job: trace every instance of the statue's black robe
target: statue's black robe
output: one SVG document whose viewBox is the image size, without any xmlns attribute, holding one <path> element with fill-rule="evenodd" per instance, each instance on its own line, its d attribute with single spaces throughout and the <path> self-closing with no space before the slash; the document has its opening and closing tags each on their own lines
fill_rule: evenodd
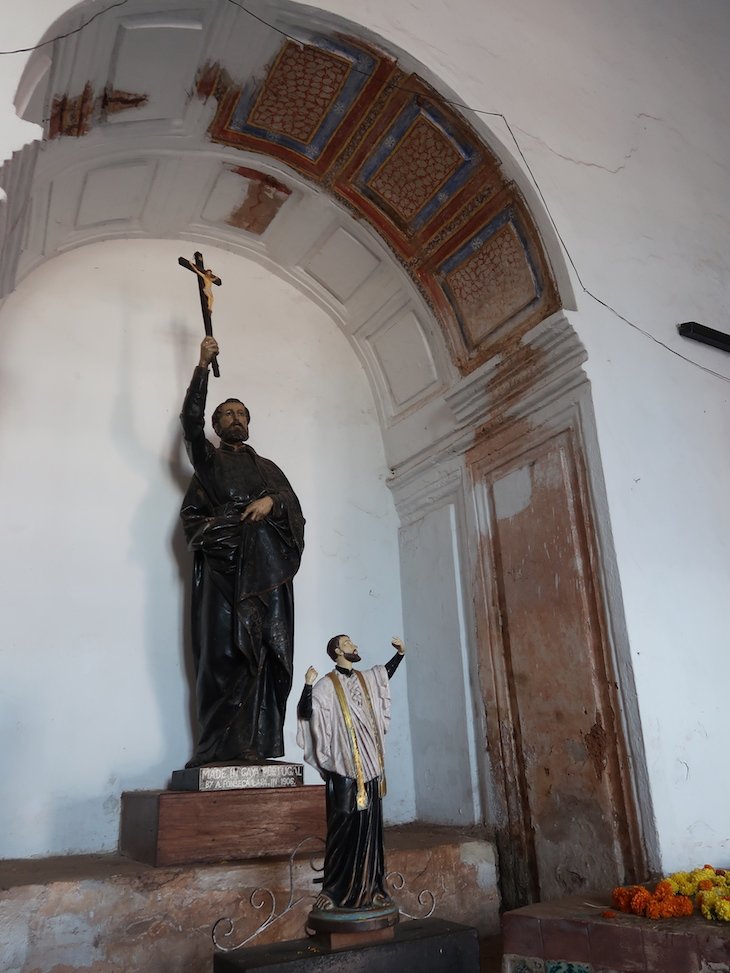
<svg viewBox="0 0 730 973">
<path fill-rule="evenodd" d="M 384 884 L 384 867 L 382 801 L 379 795 L 379 782 L 377 778 L 364 783 L 369 805 L 361 811 L 356 808 L 357 780 L 328 772 L 325 772 L 327 828 L 322 890 L 331 900 L 336 908 L 361 909 L 374 908 L 374 899 L 378 895 L 387 900 Z"/>
<path fill-rule="evenodd" d="M 285 476 L 273 462 L 257 455 L 249 445 L 235 450 L 224 443 L 217 449 L 204 436 L 204 414 L 208 374 L 204 368 L 196 368 L 181 415 L 186 444 L 195 472 L 180 511 L 188 546 L 194 553 L 191 617 L 199 730 L 197 749 L 188 767 L 207 763 L 283 756 L 283 719 L 292 680 L 294 611 L 292 579 L 297 572 L 304 543 L 304 520 L 298 500 Z M 262 521 L 240 523 L 241 513 L 252 500 L 270 495 L 275 503 L 271 514 Z"/>
</svg>

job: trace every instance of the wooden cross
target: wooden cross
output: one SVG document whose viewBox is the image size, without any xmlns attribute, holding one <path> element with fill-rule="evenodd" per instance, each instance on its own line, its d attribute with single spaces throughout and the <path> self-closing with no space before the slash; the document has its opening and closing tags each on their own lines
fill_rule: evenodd
<svg viewBox="0 0 730 973">
<path fill-rule="evenodd" d="M 204 267 L 203 258 L 201 252 L 194 252 L 194 263 L 183 257 L 179 257 L 178 261 L 180 265 L 196 274 L 199 288 L 199 292 L 204 325 L 206 335 L 212 336 L 212 313 L 213 299 L 212 284 L 220 286 L 222 282 L 211 270 Z M 220 377 L 220 372 L 216 356 L 212 361 L 213 376 Z"/>
</svg>

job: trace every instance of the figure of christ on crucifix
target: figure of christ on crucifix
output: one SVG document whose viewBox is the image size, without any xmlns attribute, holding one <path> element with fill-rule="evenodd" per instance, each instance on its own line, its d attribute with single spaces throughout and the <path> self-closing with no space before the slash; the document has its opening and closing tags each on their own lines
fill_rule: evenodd
<svg viewBox="0 0 730 973">
<path fill-rule="evenodd" d="M 222 281 L 212 270 L 205 268 L 201 252 L 194 252 L 194 263 L 183 257 L 178 257 L 178 263 L 185 268 L 195 273 L 198 281 L 200 301 L 205 333 L 208 337 L 212 337 L 212 321 L 213 297 L 212 284 L 220 286 Z M 220 373 L 216 357 L 212 362 L 214 376 L 219 377 Z"/>
</svg>

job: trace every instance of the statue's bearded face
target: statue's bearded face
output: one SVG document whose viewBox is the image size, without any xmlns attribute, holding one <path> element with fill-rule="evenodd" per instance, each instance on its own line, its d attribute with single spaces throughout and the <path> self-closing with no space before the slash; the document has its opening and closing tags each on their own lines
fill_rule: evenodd
<svg viewBox="0 0 730 973">
<path fill-rule="evenodd" d="M 340 638 L 338 645 L 338 649 L 345 659 L 352 663 L 361 661 L 361 657 L 359 654 L 358 646 L 354 643 L 352 641 L 348 635 Z"/>
<path fill-rule="evenodd" d="M 245 442 L 249 437 L 249 424 L 248 411 L 243 404 L 236 402 L 228 402 L 221 407 L 216 417 L 215 431 L 223 442 L 232 444 Z"/>
</svg>

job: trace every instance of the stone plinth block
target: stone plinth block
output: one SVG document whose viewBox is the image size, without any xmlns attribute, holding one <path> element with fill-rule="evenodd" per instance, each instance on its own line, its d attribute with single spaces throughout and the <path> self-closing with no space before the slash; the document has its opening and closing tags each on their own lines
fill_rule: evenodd
<svg viewBox="0 0 730 973">
<path fill-rule="evenodd" d="M 162 866 L 200 862 L 214 862 L 288 856 L 302 839 L 308 836 L 324 837 L 326 833 L 325 786 L 312 786 L 199 792 L 169 791 L 126 792 L 122 796 L 120 851 L 126 856 L 151 865 Z"/>
<path fill-rule="evenodd" d="M 613 908 L 610 893 L 587 892 L 581 895 L 535 904 L 505 913 L 502 918 L 504 952 L 503 973 L 542 969 L 579 970 L 585 973 L 602 973 L 609 970 L 627 973 L 719 973 L 730 969 L 730 923 L 708 922 L 698 910 L 690 916 L 665 920 L 655 920 L 618 912 Z"/>
<path fill-rule="evenodd" d="M 346 970 L 350 973 L 401 973 L 412 970 L 422 973 L 479 973 L 479 950 L 477 930 L 462 925 L 432 918 L 425 920 L 406 921 L 399 925 L 390 941 L 378 943 L 367 942 L 344 949 L 333 950 L 328 946 L 309 939 L 284 942 L 269 946 L 250 947 L 227 954 L 219 953 L 215 956 L 213 973 L 323 973 Z"/>
</svg>

